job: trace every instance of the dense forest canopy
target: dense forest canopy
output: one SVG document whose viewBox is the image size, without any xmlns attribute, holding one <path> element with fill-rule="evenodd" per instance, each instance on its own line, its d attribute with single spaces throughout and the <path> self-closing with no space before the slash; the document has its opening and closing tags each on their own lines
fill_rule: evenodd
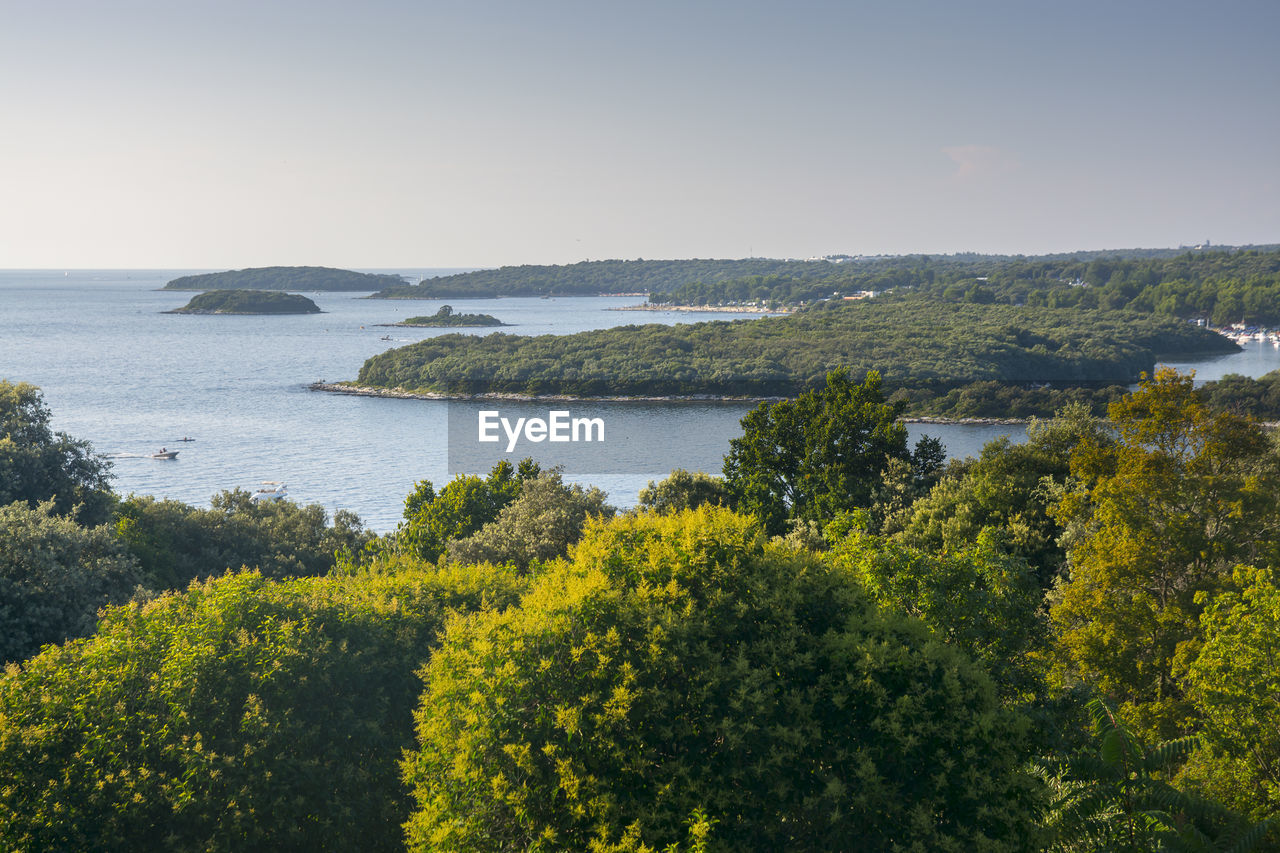
<svg viewBox="0 0 1280 853">
<path fill-rule="evenodd" d="M 1190 251 L 1171 257 L 1136 258 L 1110 257 L 1001 258 L 960 261 L 953 257 L 903 259 L 893 268 L 874 262 L 811 268 L 800 273 L 779 273 L 696 281 L 667 292 L 650 292 L 650 301 L 659 304 L 720 305 L 749 303 L 820 307 L 845 299 L 891 292 L 906 292 L 948 302 L 1116 309 L 1126 309 L 1187 319 L 1201 319 L 1213 324 L 1280 324 L 1280 251 Z"/>
<path fill-rule="evenodd" d="M 646 293 L 652 290 L 668 290 L 691 281 L 704 280 L 712 281 L 756 274 L 770 274 L 800 270 L 815 265 L 814 262 L 752 258 L 739 260 L 614 260 L 588 261 L 565 265 L 530 265 L 510 266 L 426 279 L 414 286 L 396 284 L 373 295 L 377 298 L 442 298 L 553 295 L 596 295 L 610 293 Z"/>
<path fill-rule="evenodd" d="M 937 395 L 976 381 L 1086 385 L 1134 382 L 1141 372 L 1151 372 L 1157 353 L 1223 353 L 1236 347 L 1224 338 L 1191 324 L 1130 313 L 1005 306 L 944 305 L 919 299 L 897 302 L 845 303 L 828 312 L 807 312 L 783 318 L 689 324 L 632 326 L 560 336 L 445 335 L 381 354 L 364 363 L 357 380 L 360 385 L 464 395 L 487 393 L 550 394 L 588 397 L 714 395 L 736 397 L 789 396 L 821 384 L 829 371 L 842 366 L 858 377 L 872 369 L 881 369 L 887 389 L 926 390 Z"/>
<path fill-rule="evenodd" d="M 1186 376 L 1165 368 L 1110 405 L 1104 422 L 1077 405 L 1029 428 L 1027 443 L 990 442 L 979 459 L 947 464 L 926 438 L 908 453 L 896 405 L 882 398 L 877 377 L 830 372 L 823 386 L 793 401 L 762 405 L 746 418 L 719 477 L 680 471 L 646 490 L 640 509 L 615 514 L 597 490 L 567 485 L 529 460 L 436 487 L 423 480 L 405 500 L 404 524 L 383 538 L 361 531 L 357 518 L 226 492 L 209 509 L 110 493 L 85 444 L 52 432 L 37 389 L 0 381 L 0 471 L 16 483 L 0 500 L 0 707 L 0 848 L 6 850 L 592 850 L 598 853 L 762 853 L 780 850 L 1108 851 L 1275 850 L 1280 839 L 1280 684 L 1274 663 L 1280 652 L 1280 445 L 1252 419 L 1219 407 Z M 1242 391 L 1265 403 L 1275 377 Z"/>
<path fill-rule="evenodd" d="M 404 280 L 399 275 L 362 273 L 334 268 L 310 266 L 273 266 L 184 276 L 168 281 L 163 290 L 200 290 L 235 289 L 293 291 L 372 291 L 403 284 Z"/>
<path fill-rule="evenodd" d="M 915 255 L 860 258 L 841 256 L 801 261 L 754 258 L 730 260 L 602 260 L 555 266 L 513 266 L 428 279 L 412 286 L 397 283 L 374 295 L 383 298 L 440 298 L 627 293 L 646 293 L 654 303 L 701 305 L 768 303 L 795 305 L 886 290 L 913 289 L 953 301 L 990 302 L 1134 309 L 1183 317 L 1201 317 L 1216 322 L 1270 322 L 1280 319 L 1277 296 L 1280 291 L 1280 246 L 1233 249 L 1088 251 L 1035 257 L 965 254 L 938 256 Z"/>
<path fill-rule="evenodd" d="M 216 290 L 199 294 L 192 298 L 186 306 L 163 313 L 199 314 L 301 314 L 320 313 L 320 308 L 310 299 L 302 295 L 241 289 L 237 290 Z"/>
</svg>

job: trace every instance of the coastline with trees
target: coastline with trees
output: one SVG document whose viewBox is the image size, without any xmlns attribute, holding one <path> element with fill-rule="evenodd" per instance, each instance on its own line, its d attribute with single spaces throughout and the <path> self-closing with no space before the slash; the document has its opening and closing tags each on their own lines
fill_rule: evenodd
<svg viewBox="0 0 1280 853">
<path fill-rule="evenodd" d="M 1109 406 L 1105 422 L 1077 404 L 1031 426 L 1028 443 L 991 442 L 977 459 L 947 463 L 931 438 L 911 447 L 879 375 L 835 371 L 797 398 L 762 404 L 746 416 L 719 475 L 674 471 L 628 512 L 531 461 L 414 488 L 397 530 L 375 538 L 353 518 L 227 492 L 209 510 L 108 491 L 106 463 L 81 442 L 53 433 L 37 388 L 0 383 L 0 468 L 17 473 L 0 509 L 0 584 L 24 604 L 0 609 L 7 669 L 0 677 L 0 760 L 13 782 L 0 788 L 0 841 L 6 849 L 317 849 L 350 842 L 370 851 L 503 845 L 522 850 L 551 838 L 562 848 L 703 850 L 890 849 L 1116 850 L 1273 849 L 1278 834 L 1273 656 L 1277 653 L 1280 448 L 1249 416 L 1212 407 L 1185 376 L 1163 369 Z"/>
</svg>

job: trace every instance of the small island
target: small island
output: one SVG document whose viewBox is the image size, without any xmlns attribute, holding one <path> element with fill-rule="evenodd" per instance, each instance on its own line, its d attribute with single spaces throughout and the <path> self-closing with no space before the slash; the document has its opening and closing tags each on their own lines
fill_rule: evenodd
<svg viewBox="0 0 1280 853">
<path fill-rule="evenodd" d="M 407 284 L 399 275 L 362 273 L 325 267 L 305 266 L 292 267 L 276 266 L 183 276 L 169 281 L 162 290 L 197 290 L 201 291 L 233 289 L 279 291 L 373 291 Z"/>
<path fill-rule="evenodd" d="M 406 327 L 481 327 L 504 326 L 509 325 L 488 314 L 456 314 L 450 305 L 443 305 L 435 315 L 411 317 L 399 323 L 390 325 Z"/>
<path fill-rule="evenodd" d="M 321 313 L 321 309 L 309 298 L 296 294 L 247 290 L 217 290 L 202 293 L 192 298 L 186 306 L 162 313 L 194 314 L 270 315 L 275 314 L 306 314 Z"/>
</svg>

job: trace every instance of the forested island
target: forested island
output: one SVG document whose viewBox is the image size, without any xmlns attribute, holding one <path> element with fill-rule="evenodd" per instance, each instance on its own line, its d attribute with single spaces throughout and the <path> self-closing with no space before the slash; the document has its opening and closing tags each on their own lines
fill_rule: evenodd
<svg viewBox="0 0 1280 853">
<path fill-rule="evenodd" d="M 170 281 L 161 289 L 170 290 L 208 290 L 229 289 L 283 291 L 374 291 L 405 284 L 404 279 L 398 275 L 362 273 L 334 268 L 309 266 L 276 266 L 183 276 Z"/>
<path fill-rule="evenodd" d="M 492 327 L 509 325 L 488 314 L 475 314 L 455 313 L 452 307 L 448 305 L 444 305 L 433 315 L 411 317 L 401 322 L 389 325 L 411 327 Z"/>
<path fill-rule="evenodd" d="M 1253 420 L 1207 401 L 1188 377 L 1164 369 L 1109 404 L 1105 421 L 1074 405 L 1030 426 L 1026 443 L 990 442 L 978 458 L 944 465 L 941 447 L 928 437 L 912 445 L 878 374 L 833 370 L 811 391 L 748 412 L 717 473 L 677 471 L 642 490 L 638 508 L 620 512 L 598 488 L 569 483 L 530 460 L 412 489 L 397 530 L 374 537 L 351 515 L 224 491 L 206 508 L 111 491 L 108 465 L 84 442 L 53 431 L 38 388 L 0 380 L 0 576 L 5 606 L 0 608 L 0 850 L 26 852 L 58 850 L 665 851 L 669 853 L 949 850 L 1063 853 L 1275 850 L 1280 842 L 1280 723 L 1274 662 L 1280 653 L 1280 448 Z"/>
<path fill-rule="evenodd" d="M 894 398 L 907 400 L 919 413 L 939 413 L 929 407 L 980 382 L 1041 397 L 1041 405 L 1062 405 L 1066 392 L 1102 405 L 1115 394 L 1094 395 L 1106 386 L 1126 386 L 1153 369 L 1157 353 L 1209 354 L 1239 351 L 1233 342 L 1190 323 L 1123 312 L 984 305 L 942 305 L 921 298 L 900 300 L 842 303 L 831 310 L 766 319 L 688 324 L 628 326 L 561 336 L 443 335 L 369 358 L 356 379 L 357 386 L 458 395 L 504 394 L 585 397 L 690 397 L 769 398 L 790 396 L 821 385 L 827 372 L 839 365 L 857 373 L 879 368 Z M 952 405 L 966 402 L 953 396 Z"/>
<path fill-rule="evenodd" d="M 249 290 L 218 290 L 202 293 L 192 298 L 184 307 L 162 313 L 189 314 L 224 314 L 247 315 L 278 314 L 302 314 L 321 313 L 321 309 L 310 299 L 303 295 Z"/>
</svg>

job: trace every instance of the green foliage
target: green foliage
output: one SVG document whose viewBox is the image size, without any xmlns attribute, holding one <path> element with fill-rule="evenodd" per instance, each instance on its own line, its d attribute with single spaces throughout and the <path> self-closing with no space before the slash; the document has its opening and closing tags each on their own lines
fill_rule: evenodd
<svg viewBox="0 0 1280 853">
<path fill-rule="evenodd" d="M 925 551 L 902 546 L 867 534 L 860 528 L 857 516 L 838 519 L 826 528 L 832 547 L 826 558 L 832 566 L 851 575 L 882 608 L 920 618 L 938 638 L 960 649 L 987 669 L 1006 698 L 1028 700 L 1044 694 L 1042 653 L 1048 639 L 1042 608 L 1042 593 L 1033 570 L 1021 558 L 1007 553 L 992 530 L 983 529 L 969 547 L 941 552 Z"/>
<path fill-rule="evenodd" d="M 756 520 L 706 506 L 676 515 L 637 514 L 591 524 L 569 560 L 546 565 L 517 609 L 452 621 L 443 645 L 423 671 L 427 687 L 416 716 L 421 748 L 408 754 L 403 769 L 419 805 L 407 826 L 410 850 L 656 850 L 685 841 L 691 816 L 703 816 L 705 851 L 838 850 L 1024 850 L 1030 823 L 1030 781 L 1020 773 L 1023 723 L 1000 706 L 989 677 L 957 651 L 930 639 L 922 624 L 874 608 L 845 573 L 831 571 L 811 555 L 772 547 Z"/>
<path fill-rule="evenodd" d="M 172 280 L 165 285 L 165 290 L 203 290 L 236 289 L 290 291 L 373 291 L 388 287 L 404 285 L 404 280 L 396 275 L 363 273 L 323 267 L 283 267 L 277 266 L 184 276 Z"/>
<path fill-rule="evenodd" d="M 1207 382 L 1197 390 L 1209 407 L 1227 409 L 1237 414 L 1250 416 L 1267 421 L 1280 421 L 1280 370 L 1275 370 L 1255 379 L 1235 374 L 1229 374 L 1216 381 Z"/>
<path fill-rule="evenodd" d="M 1169 317 L 1207 319 L 1218 325 L 1237 322 L 1280 325 L 1280 253 L 1275 245 L 1236 251 L 1134 250 L 1074 253 L 1033 258 L 983 255 L 907 256 L 868 259 L 837 258 L 845 263 L 769 260 L 599 261 L 559 266 L 522 266 L 480 271 L 427 280 L 416 286 L 393 285 L 377 295 L 389 297 L 422 298 L 566 294 L 647 293 L 654 304 L 718 305 L 733 304 L 806 305 L 811 311 L 841 304 L 843 298 L 869 292 L 895 291 L 889 300 L 907 292 L 956 305 L 994 304 L 1079 309 L 1124 309 Z"/>
<path fill-rule="evenodd" d="M 978 459 L 954 464 L 945 477 L 928 493 L 888 523 L 897 541 L 928 551 L 959 551 L 971 545 L 984 530 L 995 530 L 1009 551 L 1027 560 L 1035 569 L 1042 587 L 1049 588 L 1061 569 L 1065 557 L 1057 542 L 1063 531 L 1048 513 L 1055 498 L 1054 486 L 1064 486 L 1069 475 L 1072 450 L 1085 438 L 1099 447 L 1108 441 L 1103 424 L 1079 404 L 1062 409 L 1052 420 L 1033 420 L 1028 427 L 1028 441 L 1017 445 L 1002 437 L 985 445 Z"/>
<path fill-rule="evenodd" d="M 411 317 L 396 325 L 407 326 L 446 327 L 499 326 L 507 325 L 491 315 L 485 314 L 463 314 L 455 313 L 450 305 L 443 305 L 435 315 Z"/>
<path fill-rule="evenodd" d="M 165 313 L 196 314 L 299 314 L 320 313 L 319 307 L 310 299 L 299 294 L 294 294 L 244 289 L 231 290 L 215 290 L 202 293 L 192 298 L 185 306 Z"/>
<path fill-rule="evenodd" d="M 1095 684 L 1103 694 L 1121 702 L 1121 712 L 1139 732 L 1165 738 L 1185 730 L 1188 712 L 1177 672 L 1194 657 L 1201 634 L 1199 620 L 1205 601 L 1230 587 L 1232 566 L 1238 562 L 1265 562 L 1276 558 L 1275 496 L 1280 490 L 1280 463 L 1259 426 L 1231 413 L 1207 410 L 1193 389 L 1191 379 L 1166 368 L 1108 409 L 1116 440 L 1105 444 L 1086 439 L 1075 446 L 1071 461 L 1072 486 L 1063 492 L 1052 514 L 1064 526 L 1071 578 L 1061 587 L 1051 612 L 1057 635 L 1059 673 L 1063 680 Z"/>
<path fill-rule="evenodd" d="M 1103 415 L 1108 404 L 1126 393 L 1127 386 L 1114 384 L 1099 387 L 1094 385 L 1057 387 L 1036 383 L 1029 385 L 990 380 L 972 382 L 933 396 L 925 391 L 901 390 L 894 395 L 908 401 L 910 410 L 918 415 L 956 419 L 1013 419 L 1045 416 L 1064 407 L 1080 405 L 1097 415 Z"/>
<path fill-rule="evenodd" d="M 744 436 L 732 440 L 724 463 L 725 481 L 737 509 L 757 515 L 771 534 L 783 534 L 788 517 L 824 522 L 840 512 L 870 505 L 873 492 L 891 460 L 910 460 L 905 426 L 897 420 L 903 406 L 885 402 L 878 373 L 870 372 L 861 384 L 853 382 L 842 368 L 829 374 L 824 389 L 807 392 L 794 401 L 762 404 L 743 418 Z"/>
<path fill-rule="evenodd" d="M 0 379 L 0 506 L 20 500 L 33 507 L 40 502 L 52 500 L 57 513 L 68 514 L 74 510 L 81 521 L 87 524 L 99 524 L 107 518 L 112 500 L 109 488 L 109 463 L 94 454 L 88 442 L 75 440 L 61 432 L 55 433 L 50 428 L 50 413 L 37 386 L 26 383 L 15 384 Z"/>
<path fill-rule="evenodd" d="M 398 285 L 387 288 L 373 296 L 384 298 L 416 298 L 420 299 L 513 296 L 570 295 L 596 295 L 622 292 L 635 294 L 669 290 L 689 282 L 718 280 L 757 274 L 768 274 L 790 271 L 801 274 L 807 269 L 828 268 L 828 264 L 753 258 L 738 260 L 609 260 L 550 266 L 530 265 L 510 266 L 427 279 L 415 286 Z"/>
<path fill-rule="evenodd" d="M 1270 827 L 1265 824 L 1248 826 L 1212 802 L 1173 787 L 1161 777 L 1198 747 L 1194 737 L 1168 741 L 1148 749 L 1103 700 L 1095 699 L 1088 703 L 1098 743 L 1067 757 L 1040 764 L 1055 795 L 1046 823 L 1053 837 L 1049 849 L 1066 853 L 1109 851 L 1116 853 L 1154 853 L 1158 851 L 1231 851 L 1239 853 L 1260 848 Z"/>
<path fill-rule="evenodd" d="M 463 395 L 486 393 L 559 394 L 586 397 L 712 395 L 734 397 L 789 397 L 821 386 L 828 372 L 842 366 L 855 376 L 876 369 L 889 381 L 888 391 L 928 400 L 970 383 L 1098 385 L 1130 383 L 1154 365 L 1156 352 L 1228 352 L 1237 348 L 1225 338 L 1187 323 L 1126 313 L 1022 307 L 942 304 L 919 299 L 844 303 L 829 310 L 753 320 L 668 325 L 629 326 L 564 335 L 442 335 L 373 356 L 362 367 L 357 381 L 362 385 Z M 924 334 L 930 346 L 920 346 Z"/>
<path fill-rule="evenodd" d="M 1239 589 L 1216 597 L 1200 617 L 1205 642 L 1189 671 L 1185 684 L 1205 727 L 1208 749 L 1193 758 L 1186 774 L 1224 802 L 1258 819 L 1280 812 L 1280 640 L 1280 591 L 1275 570 L 1242 567 L 1235 569 L 1234 584 Z"/>
<path fill-rule="evenodd" d="M 213 496 L 211 509 L 199 509 L 177 501 L 132 495 L 117 505 L 115 523 L 116 534 L 140 563 L 145 585 L 157 590 L 184 588 L 191 580 L 204 579 L 244 567 L 256 568 L 266 577 L 311 576 L 325 574 L 335 566 L 335 555 L 341 552 L 358 554 L 372 538 L 355 514 L 344 510 L 336 512 L 330 527 L 325 509 L 318 505 L 302 506 L 287 500 L 254 502 L 245 490 L 233 490 Z"/>
<path fill-rule="evenodd" d="M 32 508 L 17 502 L 0 508 L 0 662 L 28 659 L 44 645 L 92 633 L 100 607 L 129 600 L 140 580 L 138 566 L 113 537 L 109 526 L 83 527 L 71 519 L 54 514 L 52 503 L 47 502 Z"/>
<path fill-rule="evenodd" d="M 458 475 L 437 494 L 429 480 L 420 481 L 405 502 L 404 522 L 397 528 L 391 543 L 394 550 L 431 562 L 437 561 L 450 541 L 469 536 L 497 518 L 500 511 L 518 496 L 524 480 L 538 476 L 541 468 L 531 460 L 526 458 L 516 468 L 505 460 L 498 462 L 486 478 Z"/>
<path fill-rule="evenodd" d="M 683 469 L 674 469 L 668 477 L 656 484 L 652 481 L 638 493 L 639 507 L 661 513 L 676 512 L 705 505 L 726 506 L 729 502 L 727 486 L 723 478 L 700 472 L 690 472 Z"/>
<path fill-rule="evenodd" d="M 496 518 L 468 537 L 448 542 L 446 552 L 451 561 L 465 563 L 510 563 L 522 570 L 528 570 L 534 563 L 564 556 L 570 546 L 578 541 L 588 517 L 613 517 L 615 509 L 605 503 L 606 494 L 598 488 L 563 484 L 559 471 L 551 471 L 522 482 L 518 497 L 501 509 Z"/>
<path fill-rule="evenodd" d="M 430 653 L 448 611 L 508 605 L 518 597 L 522 583 L 507 571 L 473 566 L 464 573 L 393 564 L 394 573 L 271 582 L 255 573 L 226 576 L 147 603 L 107 610 L 98 635 L 45 651 L 0 681 L 0 848 L 7 850 L 191 851 L 401 849 L 400 824 L 409 813 L 396 762 L 412 740 L 412 707 L 421 687 L 413 672 Z"/>
</svg>

